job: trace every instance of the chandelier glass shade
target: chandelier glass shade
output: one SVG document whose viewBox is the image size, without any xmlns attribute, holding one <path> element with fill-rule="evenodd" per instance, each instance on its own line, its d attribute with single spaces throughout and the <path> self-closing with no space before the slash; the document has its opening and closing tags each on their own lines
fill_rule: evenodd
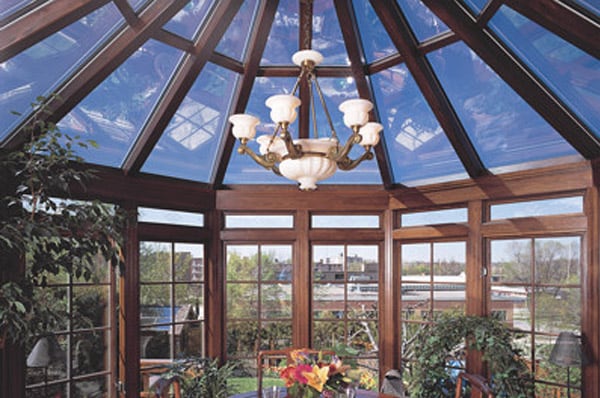
<svg viewBox="0 0 600 398">
<path fill-rule="evenodd" d="M 352 132 L 345 144 L 340 143 L 335 130 L 320 87 L 316 78 L 315 67 L 319 65 L 323 58 L 321 54 L 313 50 L 303 50 L 293 54 L 292 61 L 302 69 L 290 96 L 286 94 L 275 95 L 268 98 L 264 104 L 270 109 L 270 118 L 276 126 L 272 134 L 259 136 L 256 140 L 259 145 L 258 154 L 248 147 L 249 141 L 253 140 L 256 134 L 256 128 L 260 121 L 257 117 L 246 114 L 237 114 L 230 116 L 229 120 L 232 124 L 232 135 L 241 142 L 237 152 L 247 154 L 259 164 L 277 174 L 298 182 L 301 190 L 316 190 L 316 183 L 330 177 L 338 170 L 352 170 L 364 160 L 369 160 L 373 158 L 372 148 L 379 142 L 379 134 L 382 129 L 382 124 L 367 121 L 374 104 L 364 99 L 350 99 L 340 104 L 339 109 L 343 114 L 343 122 Z M 288 127 L 297 119 L 297 108 L 303 103 L 295 95 L 303 79 L 307 80 L 309 91 L 311 113 L 313 120 L 313 138 L 293 138 Z M 315 119 L 316 114 L 314 94 L 316 91 L 331 131 L 328 137 L 319 137 Z M 364 149 L 362 155 L 355 159 L 348 157 L 354 145 L 361 145 Z"/>
</svg>

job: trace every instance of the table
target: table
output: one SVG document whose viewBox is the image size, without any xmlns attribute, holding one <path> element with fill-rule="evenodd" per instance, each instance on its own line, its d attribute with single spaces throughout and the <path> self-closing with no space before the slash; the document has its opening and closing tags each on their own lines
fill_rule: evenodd
<svg viewBox="0 0 600 398">
<path fill-rule="evenodd" d="M 389 394 L 385 394 L 374 391 L 359 390 L 358 389 L 356 398 L 395 398 Z M 231 396 L 230 398 L 256 398 L 259 396 L 255 390 L 250 392 L 242 393 Z"/>
</svg>

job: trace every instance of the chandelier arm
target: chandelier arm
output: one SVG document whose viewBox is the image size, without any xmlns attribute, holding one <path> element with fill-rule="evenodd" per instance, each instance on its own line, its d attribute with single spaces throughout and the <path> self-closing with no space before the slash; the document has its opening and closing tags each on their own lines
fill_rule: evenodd
<svg viewBox="0 0 600 398">
<path fill-rule="evenodd" d="M 287 128 L 287 124 L 281 124 L 281 130 L 280 137 L 283 141 L 286 147 L 289 157 L 293 159 L 299 158 L 303 156 L 302 146 L 294 144 L 292 137 Z"/>
<path fill-rule="evenodd" d="M 331 117 L 327 107 L 325 103 L 325 100 L 321 90 L 320 86 L 316 77 L 316 75 L 313 75 L 315 79 L 313 79 L 319 99 L 321 103 L 323 109 L 330 128 L 331 130 L 331 137 L 334 139 L 338 140 L 337 134 L 333 125 Z"/>
<path fill-rule="evenodd" d="M 346 156 L 337 162 L 338 169 L 345 171 L 351 170 L 357 167 L 362 161 L 367 160 L 371 160 L 374 156 L 370 149 L 365 148 L 365 152 L 357 159 L 353 160 Z"/>
<path fill-rule="evenodd" d="M 246 154 L 250 156 L 254 161 L 266 169 L 274 171 L 274 168 L 277 168 L 277 174 L 279 170 L 276 165 L 280 160 L 277 154 L 269 152 L 262 156 L 258 155 L 250 148 L 246 144 L 248 139 L 242 139 L 238 148 L 238 153 L 242 154 Z"/>
<path fill-rule="evenodd" d="M 353 133 L 346 142 L 343 148 L 340 149 L 339 146 L 333 147 L 329 150 L 328 157 L 333 160 L 337 163 L 341 162 L 345 158 L 347 158 L 354 145 L 360 143 L 362 138 L 358 132 L 360 127 L 361 126 L 353 126 Z"/>
</svg>

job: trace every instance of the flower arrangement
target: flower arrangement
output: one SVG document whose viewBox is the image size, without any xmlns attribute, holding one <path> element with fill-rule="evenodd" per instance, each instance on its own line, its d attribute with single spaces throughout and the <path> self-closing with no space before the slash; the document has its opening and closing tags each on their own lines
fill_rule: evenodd
<svg viewBox="0 0 600 398">
<path fill-rule="evenodd" d="M 342 364 L 342 361 L 335 355 L 327 355 L 320 351 L 316 351 L 305 349 L 298 349 L 290 352 L 288 365 L 279 371 L 280 379 L 284 380 L 288 393 L 288 397 L 301 398 L 333 397 L 336 392 L 343 391 L 352 384 L 352 380 L 345 374 L 351 367 Z M 329 357 L 329 361 L 324 360 L 324 357 Z"/>
</svg>

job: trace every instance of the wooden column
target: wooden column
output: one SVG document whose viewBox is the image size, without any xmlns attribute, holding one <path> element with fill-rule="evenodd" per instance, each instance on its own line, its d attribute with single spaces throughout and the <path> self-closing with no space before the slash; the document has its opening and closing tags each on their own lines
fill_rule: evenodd
<svg viewBox="0 0 600 398">
<path fill-rule="evenodd" d="M 296 242 L 294 256 L 293 279 L 294 283 L 293 287 L 292 330 L 293 330 L 292 343 L 293 347 L 310 347 L 312 340 L 310 323 L 312 319 L 312 286 L 311 251 L 309 238 L 310 214 L 308 210 L 302 210 L 296 212 L 295 221 Z"/>
<path fill-rule="evenodd" d="M 139 293 L 139 244 L 137 218 L 137 207 L 133 205 L 124 206 L 130 213 L 129 221 L 125 231 L 125 267 L 124 272 L 121 276 L 119 296 L 120 301 L 119 314 L 119 339 L 120 343 L 119 352 L 119 381 L 124 384 L 125 391 L 120 392 L 119 397 L 134 397 L 139 396 L 140 388 L 139 380 L 140 360 L 140 347 L 139 334 L 140 330 L 139 311 L 140 304 Z"/>
<path fill-rule="evenodd" d="M 225 275 L 224 271 L 225 267 L 222 242 L 220 238 L 220 232 L 222 228 L 222 211 L 214 210 L 206 213 L 207 226 L 211 233 L 212 237 L 205 250 L 206 256 L 205 273 L 206 281 L 205 304 L 206 312 L 207 332 L 205 342 L 207 348 L 206 355 L 212 358 L 220 358 L 224 361 L 226 354 L 226 335 L 224 315 L 224 309 L 226 304 L 224 283 Z"/>
</svg>

